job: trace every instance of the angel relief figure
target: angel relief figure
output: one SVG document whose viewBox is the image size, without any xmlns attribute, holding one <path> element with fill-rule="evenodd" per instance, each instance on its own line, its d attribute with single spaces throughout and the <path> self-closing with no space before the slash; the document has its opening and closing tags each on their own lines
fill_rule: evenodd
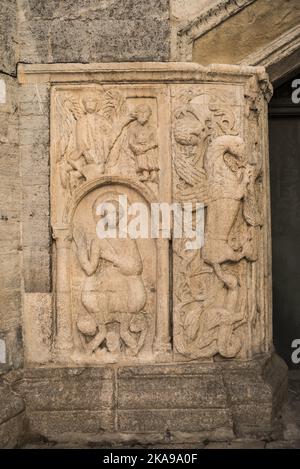
<svg viewBox="0 0 300 469">
<path fill-rule="evenodd" d="M 183 273 L 178 275 L 178 289 L 182 291 L 177 303 L 177 324 L 175 334 L 175 342 L 178 351 L 192 358 L 209 357 L 219 353 L 225 357 L 235 357 L 241 348 L 241 341 L 236 332 L 237 328 L 246 321 L 245 314 L 245 293 L 238 274 L 238 263 L 243 259 L 253 262 L 257 259 L 256 232 L 261 223 L 255 192 L 255 182 L 261 170 L 248 162 L 243 140 L 237 135 L 216 135 L 211 125 L 205 132 L 205 124 L 201 124 L 199 118 L 189 127 L 186 116 L 184 124 L 175 122 L 174 137 L 176 144 L 176 152 L 174 164 L 179 182 L 177 189 L 177 198 L 181 201 L 203 202 L 206 207 L 206 215 L 204 243 L 200 253 L 187 252 L 177 243 L 176 253 L 183 267 Z M 201 156 L 198 166 L 194 167 L 194 161 L 197 150 Z M 195 277 L 198 281 L 198 294 L 193 286 Z M 204 129 L 201 135 L 200 128 Z M 194 154 L 194 159 L 189 156 Z"/>
<path fill-rule="evenodd" d="M 158 182 L 158 173 L 159 169 L 157 149 L 158 145 L 157 140 L 156 130 L 149 122 L 152 112 L 150 105 L 142 104 L 135 108 L 135 109 L 131 114 L 134 120 L 128 128 L 128 141 L 129 147 L 134 156 L 136 165 L 136 171 L 141 182 L 150 181 L 156 183 Z"/>
<path fill-rule="evenodd" d="M 119 93 L 109 90 L 100 92 L 93 91 L 86 92 L 78 99 L 74 93 L 63 98 L 59 96 L 56 101 L 58 112 L 60 116 L 58 130 L 60 136 L 58 146 L 58 160 L 62 185 L 71 193 L 81 182 L 95 178 L 105 173 L 106 165 L 110 158 L 116 144 L 124 129 L 135 118 L 127 113 L 126 101 Z"/>
<path fill-rule="evenodd" d="M 89 243 L 83 228 L 74 227 L 73 235 L 79 264 L 85 275 L 81 293 L 81 300 L 84 310 L 77 318 L 76 324 L 82 339 L 83 352 L 98 359 L 111 359 L 124 353 L 128 355 L 135 356 L 143 346 L 147 331 L 147 315 L 144 310 L 147 297 L 142 275 L 143 271 L 143 262 L 136 241 L 128 237 L 120 237 L 99 239 L 96 234 L 96 225 L 99 219 L 96 208 L 105 201 L 107 208 L 105 219 L 108 224 L 108 229 L 116 227 L 115 223 L 122 215 L 117 193 L 107 193 L 95 200 L 92 208 L 95 224 L 95 235 Z"/>
</svg>

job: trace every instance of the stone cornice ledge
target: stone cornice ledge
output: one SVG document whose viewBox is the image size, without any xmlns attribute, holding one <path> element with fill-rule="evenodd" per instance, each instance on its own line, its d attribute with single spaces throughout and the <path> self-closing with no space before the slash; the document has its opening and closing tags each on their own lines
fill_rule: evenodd
<svg viewBox="0 0 300 469">
<path fill-rule="evenodd" d="M 63 83 L 90 82 L 113 83 L 172 83 L 189 82 L 194 83 L 206 81 L 243 82 L 251 76 L 256 75 L 259 81 L 269 81 L 264 67 L 240 66 L 233 65 L 213 64 L 209 67 L 205 67 L 195 63 L 185 62 L 168 62 L 164 63 L 152 62 L 137 63 L 129 62 L 127 63 L 111 63 L 89 64 L 70 63 L 42 64 L 18 64 L 18 79 L 20 84 L 39 83 Z"/>
</svg>

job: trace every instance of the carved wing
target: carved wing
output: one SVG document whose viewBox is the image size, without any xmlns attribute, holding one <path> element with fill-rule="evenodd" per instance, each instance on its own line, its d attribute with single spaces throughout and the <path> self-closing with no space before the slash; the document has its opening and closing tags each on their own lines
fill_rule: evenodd
<svg viewBox="0 0 300 469">
<path fill-rule="evenodd" d="M 111 122 L 113 122 L 118 118 L 125 116 L 127 111 L 126 100 L 122 94 L 114 90 L 108 89 L 104 94 L 102 98 L 101 114 L 108 120 Z"/>
<path fill-rule="evenodd" d="M 83 110 L 80 105 L 72 96 L 56 97 L 56 107 L 58 119 L 57 129 L 58 135 L 56 151 L 60 174 L 61 182 L 63 187 L 66 188 L 69 186 L 68 177 L 68 162 L 71 158 L 71 156 L 76 148 L 76 120 L 80 118 L 83 114 Z"/>
<path fill-rule="evenodd" d="M 184 153 L 181 152 L 180 149 L 176 149 L 174 161 L 174 166 L 177 174 L 182 181 L 184 181 L 185 185 L 184 187 L 179 187 L 177 192 L 176 197 L 180 202 L 190 202 L 194 203 L 199 202 L 206 204 L 209 202 L 208 191 L 207 179 L 206 174 L 204 170 L 195 166 L 190 159 L 185 157 Z"/>
<path fill-rule="evenodd" d="M 83 115 L 83 110 L 80 105 L 73 97 L 69 96 L 64 98 L 58 97 L 56 99 L 56 105 L 58 117 L 58 123 L 57 128 L 59 136 L 58 141 L 57 153 L 58 157 L 58 161 L 61 161 L 64 157 L 69 155 L 76 145 L 75 139 L 76 121 L 79 117 Z"/>
</svg>

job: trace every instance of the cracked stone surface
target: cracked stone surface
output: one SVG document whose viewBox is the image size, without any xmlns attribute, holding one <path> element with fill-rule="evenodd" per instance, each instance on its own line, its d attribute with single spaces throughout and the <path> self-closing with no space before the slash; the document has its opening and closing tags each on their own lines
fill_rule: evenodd
<svg viewBox="0 0 300 469">
<path fill-rule="evenodd" d="M 153 446 L 149 445 L 145 446 L 137 445 L 126 446 L 133 448 L 141 448 L 145 447 L 151 449 L 210 449 L 300 449 L 300 371 L 289 371 L 289 390 L 287 403 L 284 407 L 282 414 L 283 431 L 282 438 L 274 441 L 270 441 L 250 439 L 238 439 L 234 441 L 202 441 L 194 444 L 158 445 Z M 28 443 L 23 446 L 24 449 L 71 449 L 78 448 L 88 449 L 95 448 L 95 449 L 108 448 L 107 444 L 100 444 L 96 442 L 61 442 L 49 441 Z M 121 446 L 112 446 L 112 448 L 118 449 Z"/>
</svg>

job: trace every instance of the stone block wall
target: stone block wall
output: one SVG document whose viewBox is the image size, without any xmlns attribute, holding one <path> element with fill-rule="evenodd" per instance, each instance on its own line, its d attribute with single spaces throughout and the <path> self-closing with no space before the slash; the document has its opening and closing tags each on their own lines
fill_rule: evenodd
<svg viewBox="0 0 300 469">
<path fill-rule="evenodd" d="M 0 274 L 0 339 L 2 343 L 2 353 L 0 359 L 0 369 L 8 367 L 12 365 L 16 367 L 20 366 L 22 361 L 22 355 L 20 351 L 22 344 L 21 321 L 21 295 L 22 281 L 21 274 L 22 252 L 20 217 L 21 185 L 18 143 L 18 86 L 15 78 L 0 73 L 1 98 L 0 103 L 0 189 L 1 193 L 0 200 Z"/>
<path fill-rule="evenodd" d="M 65 1 L 51 0 L 44 2 L 37 0 L 20 0 L 18 4 L 19 10 L 19 62 L 33 63 L 79 62 L 84 63 L 116 61 L 166 61 L 169 57 L 169 0 L 78 0 L 71 0 Z"/>
<path fill-rule="evenodd" d="M 277 356 L 270 359 L 232 365 L 228 362 L 193 364 L 122 367 L 111 365 L 105 367 L 53 368 L 26 369 L 19 376 L 12 379 L 12 388 L 26 403 L 26 415 L 28 420 L 29 438 L 78 443 L 83 441 L 106 445 L 143 443 L 160 444 L 169 444 L 198 443 L 206 439 L 217 441 L 231 440 L 237 438 L 277 438 L 279 428 L 272 424 L 281 404 L 286 388 L 286 366 Z"/>
</svg>

